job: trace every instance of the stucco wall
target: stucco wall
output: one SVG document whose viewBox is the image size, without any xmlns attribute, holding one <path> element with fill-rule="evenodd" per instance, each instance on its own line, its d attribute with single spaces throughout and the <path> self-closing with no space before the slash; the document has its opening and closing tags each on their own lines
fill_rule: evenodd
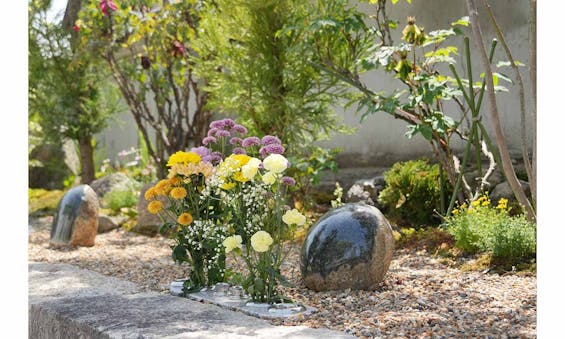
<svg viewBox="0 0 565 339">
<path fill-rule="evenodd" d="M 343 151 L 339 158 L 340 166 L 347 167 L 370 165 L 389 165 L 395 161 L 421 156 L 430 156 L 431 152 L 427 143 L 419 135 L 410 140 L 405 137 L 406 123 L 395 119 L 385 113 L 377 113 L 367 118 L 363 123 L 359 123 L 360 116 L 356 115 L 353 109 L 344 112 L 343 108 L 337 106 L 336 110 L 347 125 L 357 128 L 356 133 L 351 135 L 336 135 L 329 141 L 319 143 L 327 147 L 341 147 Z M 404 26 L 406 16 L 415 16 L 418 25 L 423 26 L 427 32 L 434 30 L 448 28 L 450 23 L 467 14 L 465 0 L 413 0 L 411 6 L 402 0 L 395 5 L 388 5 L 389 18 L 400 20 L 399 28 L 393 34 L 393 39 L 396 43 L 400 42 L 400 32 Z M 498 0 L 490 2 L 504 32 L 515 59 L 529 66 L 529 2 L 525 0 Z M 503 83 L 510 89 L 510 93 L 499 93 L 498 98 L 498 106 L 508 144 L 512 152 L 518 154 L 520 149 L 519 127 L 520 125 L 518 88 L 514 85 Z M 122 149 L 137 145 L 137 134 L 134 121 L 128 112 L 119 117 L 124 123 L 111 125 L 105 132 L 98 136 L 99 142 L 106 150 L 108 157 L 112 157 Z M 389 92 L 396 88 L 401 87 L 399 81 L 383 73 L 374 72 L 364 75 L 363 80 L 372 88 Z M 487 47 L 495 35 L 485 12 L 480 9 L 479 14 Z M 462 77 L 466 73 L 461 62 L 463 57 L 463 37 L 455 37 L 450 44 L 457 46 L 460 52 L 456 59 L 458 63 L 456 67 Z M 474 65 L 474 79 L 479 79 L 480 70 L 480 57 L 474 45 L 471 41 L 472 57 Z M 521 70 L 529 106 L 529 67 L 522 67 Z M 485 99 L 483 106 L 484 119 L 487 129 L 491 130 L 491 121 L 487 110 L 489 101 Z M 356 4 L 367 14 L 374 14 L 374 7 L 366 3 Z M 507 60 L 501 45 L 499 44 L 494 60 Z M 458 110 L 452 107 L 449 114 L 457 118 Z M 506 68 L 504 73 L 514 78 L 513 73 L 510 68 Z M 461 142 L 454 141 L 455 148 L 461 149 Z"/>
</svg>

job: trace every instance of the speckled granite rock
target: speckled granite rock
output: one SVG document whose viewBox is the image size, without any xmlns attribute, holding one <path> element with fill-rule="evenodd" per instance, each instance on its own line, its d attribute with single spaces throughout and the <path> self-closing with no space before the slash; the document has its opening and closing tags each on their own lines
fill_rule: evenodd
<svg viewBox="0 0 565 339">
<path fill-rule="evenodd" d="M 53 220 L 50 243 L 53 245 L 94 246 L 98 228 L 99 208 L 99 203 L 97 195 L 93 189 L 87 185 L 80 185 L 68 191 L 63 197 L 59 203 L 56 214 Z"/>
<path fill-rule="evenodd" d="M 392 258 L 394 243 L 391 226 L 381 212 L 376 208 L 363 203 L 346 204 L 327 213 L 311 228 L 306 237 L 302 247 L 301 258 L 301 271 L 304 282 L 307 287 L 317 291 L 349 289 L 373 290 L 384 279 Z"/>
</svg>

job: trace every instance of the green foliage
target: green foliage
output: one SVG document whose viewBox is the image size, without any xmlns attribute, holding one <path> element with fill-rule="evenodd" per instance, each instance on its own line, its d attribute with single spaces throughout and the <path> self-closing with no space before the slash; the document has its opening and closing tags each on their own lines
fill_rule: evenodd
<svg viewBox="0 0 565 339">
<path fill-rule="evenodd" d="M 439 164 L 429 164 L 427 160 L 421 159 L 395 163 L 390 170 L 386 171 L 384 175 L 386 186 L 380 193 L 378 199 L 378 203 L 387 210 L 387 214 L 393 218 L 397 218 L 410 223 L 418 228 L 431 223 L 437 223 L 436 215 L 440 208 L 440 197 Z"/>
<path fill-rule="evenodd" d="M 493 258 L 511 260 L 516 262 L 534 257 L 536 252 L 536 225 L 526 219 L 525 215 L 513 216 L 509 215 L 505 199 L 501 199 L 496 207 L 492 207 L 487 197 L 484 196 L 472 202 L 469 207 L 465 204 L 454 210 L 453 215 L 446 218 L 445 223 L 446 230 L 456 239 L 455 246 L 469 253 L 488 252 L 492 254 Z"/>
<path fill-rule="evenodd" d="M 104 202 L 108 207 L 114 214 L 118 214 L 122 208 L 129 208 L 137 206 L 139 191 L 133 190 L 127 189 L 129 190 L 114 190 L 107 193 L 104 197 Z"/>
<path fill-rule="evenodd" d="M 329 150 L 315 146 L 311 146 L 307 153 L 304 153 L 299 156 L 290 154 L 287 158 L 293 166 L 288 170 L 288 175 L 296 179 L 296 186 L 292 188 L 296 200 L 300 201 L 305 205 L 313 204 L 313 197 L 309 194 L 313 185 L 317 185 L 320 181 L 325 171 L 337 172 L 337 164 L 334 159 L 340 149 Z"/>
<path fill-rule="evenodd" d="M 31 5 L 30 9 L 29 44 L 29 106 L 30 116 L 36 117 L 47 136 L 58 141 L 65 137 L 75 140 L 98 133 L 105 127 L 109 117 L 115 110 L 117 103 L 117 98 L 111 87 L 104 79 L 104 74 L 97 60 L 83 50 L 72 48 L 70 33 L 62 28 L 59 23 L 48 22 L 45 11 Z"/>
<path fill-rule="evenodd" d="M 300 27 L 301 23 L 315 24 L 325 10 L 340 14 L 346 5 L 346 1 L 320 1 L 316 4 L 297 0 L 268 1 L 258 0 L 229 1 L 221 0 L 208 4 L 202 14 L 200 25 L 202 31 L 194 46 L 199 55 L 196 67 L 197 74 L 208 81 L 206 88 L 210 95 L 208 105 L 211 109 L 227 114 L 236 114 L 241 122 L 249 129 L 251 134 L 262 135 L 278 135 L 288 149 L 287 154 L 298 157 L 317 157 L 321 150 L 311 146 L 313 142 L 327 138 L 332 132 L 345 132 L 346 128 L 341 125 L 331 107 L 339 98 L 329 92 L 329 85 L 322 82 L 320 71 L 310 63 L 315 49 L 315 40 L 306 35 L 306 31 Z M 336 38 L 340 34 L 337 28 L 331 36 Z M 315 160 L 308 167 L 319 168 Z"/>
<path fill-rule="evenodd" d="M 199 22 L 199 15 L 196 1 L 125 0 L 120 1 L 116 9 L 108 9 L 106 14 L 100 10 L 99 1 L 91 0 L 80 12 L 80 21 L 79 40 L 81 45 L 97 54 L 105 60 L 134 118 L 145 144 L 146 152 L 158 166 L 159 176 L 163 175 L 164 165 L 162 161 L 176 151 L 188 148 L 204 138 L 212 112 L 203 108 L 208 96 L 199 89 L 200 81 L 194 77 L 194 51 L 191 44 L 196 35 Z M 155 136 L 155 142 L 150 136 L 152 131 Z"/>
</svg>

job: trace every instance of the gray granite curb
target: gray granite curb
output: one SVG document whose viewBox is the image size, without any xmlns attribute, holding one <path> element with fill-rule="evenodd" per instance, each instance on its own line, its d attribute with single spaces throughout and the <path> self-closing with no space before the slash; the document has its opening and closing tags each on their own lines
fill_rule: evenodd
<svg viewBox="0 0 565 339">
<path fill-rule="evenodd" d="M 133 283 L 107 276 L 66 264 L 57 264 L 31 262 L 28 264 L 29 276 L 29 338 L 208 338 L 355 338 L 345 333 L 326 329 L 314 329 L 303 326 L 274 326 L 263 320 L 214 305 L 154 292 L 143 292 Z"/>
</svg>

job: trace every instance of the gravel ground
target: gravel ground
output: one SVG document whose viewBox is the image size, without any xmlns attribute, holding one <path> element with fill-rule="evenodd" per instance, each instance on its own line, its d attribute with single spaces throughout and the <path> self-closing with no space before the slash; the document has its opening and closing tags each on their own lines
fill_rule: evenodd
<svg viewBox="0 0 565 339">
<path fill-rule="evenodd" d="M 342 291 L 316 292 L 306 289 L 300 280 L 299 263 L 299 244 L 295 244 L 287 261 L 282 268 L 283 272 L 296 287 L 285 289 L 286 295 L 299 302 L 317 308 L 317 312 L 307 317 L 272 321 L 276 324 L 289 325 L 303 325 L 315 328 L 322 327 L 344 331 L 362 338 L 525 338 L 536 338 L 536 276 L 501 275 L 477 272 L 465 272 L 441 264 L 438 259 L 423 251 L 397 249 L 385 280 L 376 291 Z M 169 282 L 186 276 L 186 267 L 175 264 L 170 257 L 170 240 L 160 237 L 151 238 L 124 231 L 120 229 L 96 236 L 96 246 L 75 248 L 53 248 L 49 246 L 49 231 L 52 218 L 46 217 L 39 220 L 30 220 L 28 260 L 32 261 L 68 263 L 94 271 L 134 282 L 144 290 L 168 293 Z"/>
</svg>

